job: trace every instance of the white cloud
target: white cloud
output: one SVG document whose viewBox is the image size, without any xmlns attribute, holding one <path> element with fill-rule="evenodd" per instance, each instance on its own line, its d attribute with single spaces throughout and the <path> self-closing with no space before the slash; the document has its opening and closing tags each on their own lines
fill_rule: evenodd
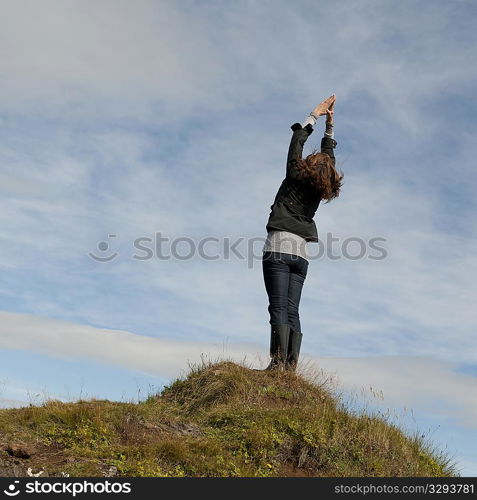
<svg viewBox="0 0 477 500">
<path fill-rule="evenodd" d="M 87 359 L 121 366 L 148 373 L 170 377 L 174 376 L 187 365 L 188 360 L 197 361 L 203 352 L 209 352 L 215 356 L 223 352 L 223 347 L 218 343 L 184 342 L 161 339 L 133 334 L 126 331 L 102 329 L 29 315 L 1 312 L 0 342 L 3 349 L 19 349 L 36 352 L 65 359 Z M 241 350 L 234 348 L 231 353 L 237 355 Z"/>
<path fill-rule="evenodd" d="M 214 339 L 221 339 L 225 334 L 242 342 L 265 338 L 267 330 L 266 297 L 258 260 L 252 270 L 242 260 L 210 261 L 205 260 L 140 262 L 132 260 L 134 238 L 153 235 L 159 229 L 166 237 L 264 237 L 268 209 L 283 174 L 282 163 L 289 131 L 264 131 L 257 140 L 261 124 L 254 124 L 245 130 L 234 124 L 212 136 L 209 131 L 195 132 L 187 149 L 179 154 L 177 168 L 156 160 L 145 162 L 142 155 L 155 147 L 151 138 L 116 130 L 103 134 L 83 134 L 84 149 L 92 148 L 94 155 L 77 160 L 71 151 L 68 138 L 57 144 L 59 151 L 44 156 L 53 160 L 34 162 L 45 153 L 34 149 L 26 167 L 16 164 L 16 175 L 40 177 L 45 164 L 49 171 L 46 192 L 40 195 L 12 193 L 2 201 L 2 266 L 11 273 L 14 286 L 3 285 L 7 297 L 21 301 L 30 312 L 107 326 L 118 325 L 143 331 L 155 324 L 174 334 L 186 336 L 199 329 Z M 472 300 L 476 293 L 475 239 L 464 235 L 458 237 L 436 224 L 436 212 L 441 201 L 393 177 L 380 177 L 353 164 L 349 169 L 341 198 L 319 209 L 316 220 L 323 239 L 328 231 L 339 238 L 384 236 L 389 255 L 385 261 L 311 261 L 303 294 L 302 321 L 309 348 L 317 354 L 348 356 L 374 354 L 433 356 L 450 361 L 476 362 Z M 118 261 L 101 265 L 86 257 L 110 232 L 119 235 L 110 245 L 121 252 Z M 29 286 L 19 289 L 14 274 L 29 269 Z M 46 294 L 42 279 L 50 284 Z"/>
<path fill-rule="evenodd" d="M 26 0 L 16 3 L 4 2 L 1 26 L 2 34 L 2 93 L 8 93 L 9 99 L 2 102 L 5 108 L 21 111 L 32 107 L 37 109 L 42 100 L 47 99 L 50 105 L 48 112 L 69 111 L 80 116 L 85 112 L 92 113 L 98 107 L 108 107 L 113 114 L 116 100 L 120 98 L 122 109 L 118 112 L 132 115 L 134 106 L 141 113 L 148 113 L 144 101 L 161 101 L 163 107 L 172 99 L 175 103 L 180 97 L 188 102 L 201 102 L 208 93 L 208 87 L 220 70 L 220 61 L 213 46 L 209 42 L 203 28 L 189 19 L 185 12 L 172 2 L 141 1 L 133 5 L 127 2 L 59 2 L 52 0 L 39 3 Z"/>
<path fill-rule="evenodd" d="M 246 110 L 272 95 L 278 98 L 269 108 L 270 116 L 291 112 L 291 105 L 308 106 L 333 89 L 342 98 L 341 114 L 349 125 L 366 117 L 343 113 L 348 108 L 364 113 L 356 99 L 369 99 L 387 121 L 421 134 L 428 134 L 434 123 L 422 111 L 423 102 L 475 77 L 472 44 L 455 37 L 443 35 L 451 28 L 449 18 L 461 24 L 463 34 L 468 27 L 457 6 L 426 3 L 425 8 L 411 10 L 407 4 L 394 5 L 368 0 L 359 3 L 343 2 L 339 5 L 312 2 L 288 3 L 253 2 L 222 5 L 185 5 L 174 2 L 141 0 L 132 4 L 124 1 L 84 2 L 46 0 L 40 3 L 25 0 L 17 2 L 3 2 L 1 63 L 3 108 L 16 112 L 35 111 L 60 117 L 59 111 L 70 116 L 105 119 L 104 112 L 116 118 L 154 119 L 155 123 L 169 123 L 214 110 Z M 367 115 L 366 122 L 370 127 L 377 122 Z M 293 95 L 293 99 L 284 98 L 278 108 L 280 96 Z"/>
<path fill-rule="evenodd" d="M 382 391 L 383 405 L 409 409 L 416 408 L 422 412 L 427 410 L 435 416 L 440 414 L 444 418 L 448 419 L 452 417 L 457 418 L 460 424 L 469 428 L 476 428 L 477 412 L 477 378 L 457 372 L 457 365 L 421 356 L 378 356 L 376 357 L 348 358 L 315 358 L 320 367 L 331 373 L 336 373 L 339 379 L 349 388 L 358 392 L 370 386 L 376 391 Z"/>
<path fill-rule="evenodd" d="M 125 331 L 102 329 L 29 315 L 0 312 L 0 347 L 4 349 L 19 349 L 31 351 L 63 359 L 85 359 L 118 366 L 172 379 L 187 372 L 189 363 L 200 362 L 201 357 L 212 360 L 227 358 L 240 362 L 244 361 L 252 366 L 264 368 L 268 359 L 268 351 L 250 343 L 220 343 L 168 340 L 143 336 Z M 378 391 L 383 391 L 385 405 L 413 407 L 424 411 L 428 405 L 437 402 L 444 416 L 454 415 L 465 426 L 474 428 L 477 421 L 477 398 L 471 396 L 477 393 L 477 378 L 457 373 L 453 364 L 422 357 L 402 357 L 332 358 L 309 356 L 305 351 L 302 356 L 303 367 L 318 367 L 338 378 L 343 386 L 354 391 L 371 386 Z"/>
</svg>

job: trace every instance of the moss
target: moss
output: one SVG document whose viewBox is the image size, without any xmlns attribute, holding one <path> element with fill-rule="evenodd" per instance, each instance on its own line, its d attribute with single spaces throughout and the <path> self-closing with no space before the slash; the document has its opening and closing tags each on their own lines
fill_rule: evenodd
<svg viewBox="0 0 477 500">
<path fill-rule="evenodd" d="M 455 468 L 450 459 L 419 435 L 408 435 L 381 415 L 359 414 L 347 409 L 326 385 L 292 373 L 254 371 L 242 365 L 225 361 L 194 366 L 186 377 L 175 381 L 161 392 L 138 404 L 93 400 L 65 403 L 50 400 L 43 405 L 14 409 L 0 410 L 0 431 L 4 439 L 19 439 L 43 448 L 33 454 L 32 462 L 48 471 L 48 475 L 102 476 L 106 467 L 115 467 L 119 476 L 203 477 L 336 476 L 453 476 Z"/>
</svg>

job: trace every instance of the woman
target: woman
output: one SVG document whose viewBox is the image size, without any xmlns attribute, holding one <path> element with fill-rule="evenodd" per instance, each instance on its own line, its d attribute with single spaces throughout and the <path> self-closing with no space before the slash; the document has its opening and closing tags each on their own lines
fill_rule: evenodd
<svg viewBox="0 0 477 500">
<path fill-rule="evenodd" d="M 266 227 L 268 234 L 263 251 L 263 272 L 266 290 L 268 295 L 271 330 L 270 349 L 271 362 L 266 370 L 277 369 L 296 370 L 301 345 L 302 335 L 298 311 L 302 288 L 308 270 L 308 261 L 306 246 L 308 241 L 318 242 L 317 230 L 313 218 L 321 200 L 329 201 L 338 196 L 342 184 L 343 174 L 336 171 L 334 154 L 333 150 L 337 144 L 333 136 L 333 122 L 335 94 L 320 103 L 302 124 L 296 123 L 291 126 L 293 132 L 287 156 L 286 175 L 276 195 Z M 303 147 L 317 120 L 321 115 L 326 115 L 326 128 L 321 143 L 321 152 L 313 152 L 303 160 L 302 155 Z"/>
</svg>

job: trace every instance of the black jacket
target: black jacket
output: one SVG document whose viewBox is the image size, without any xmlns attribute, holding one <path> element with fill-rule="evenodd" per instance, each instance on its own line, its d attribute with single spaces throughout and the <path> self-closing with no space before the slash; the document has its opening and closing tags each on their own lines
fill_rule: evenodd
<svg viewBox="0 0 477 500">
<path fill-rule="evenodd" d="M 288 151 L 286 171 L 286 175 L 276 195 L 266 227 L 267 231 L 274 230 L 281 230 L 291 232 L 304 238 L 308 241 L 318 242 L 318 235 L 316 225 L 313 218 L 321 200 L 318 192 L 310 184 L 298 179 L 296 168 L 296 160 L 302 158 L 303 147 L 308 137 L 313 131 L 313 127 L 309 124 L 303 128 L 300 123 L 296 123 L 291 126 L 293 133 Z M 337 144 L 335 140 L 324 136 L 321 142 L 321 152 L 329 155 L 334 163 L 335 159 L 333 150 Z"/>
</svg>

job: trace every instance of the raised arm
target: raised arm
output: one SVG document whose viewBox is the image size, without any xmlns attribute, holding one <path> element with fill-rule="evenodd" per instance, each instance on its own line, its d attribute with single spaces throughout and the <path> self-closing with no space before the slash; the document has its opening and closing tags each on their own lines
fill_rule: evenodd
<svg viewBox="0 0 477 500">
<path fill-rule="evenodd" d="M 304 145 L 309 135 L 313 132 L 313 128 L 319 116 L 326 115 L 328 114 L 328 110 L 334 105 L 335 98 L 334 94 L 317 105 L 302 124 L 298 123 L 294 123 L 291 127 L 293 134 L 291 139 L 287 157 L 287 176 L 294 176 L 294 168 L 296 160 L 301 159 Z M 327 150 L 323 152 L 323 139 L 322 142 L 322 152 L 330 153 L 327 152 L 332 143 L 326 143 Z M 333 151 L 332 148 L 330 156 L 334 159 Z"/>
<path fill-rule="evenodd" d="M 290 143 L 287 158 L 287 175 L 290 169 L 293 165 L 293 162 L 302 158 L 302 154 L 304 145 L 309 135 L 313 132 L 313 128 L 311 124 L 307 123 L 304 127 L 299 123 L 294 123 L 291 127 L 293 134 Z"/>
<path fill-rule="evenodd" d="M 334 99 L 329 107 L 326 111 L 326 126 L 325 130 L 324 135 L 321 142 L 321 152 L 328 154 L 331 158 L 334 166 L 335 164 L 334 149 L 338 143 L 334 139 L 333 127 L 334 123 L 334 107 L 335 101 Z"/>
</svg>

